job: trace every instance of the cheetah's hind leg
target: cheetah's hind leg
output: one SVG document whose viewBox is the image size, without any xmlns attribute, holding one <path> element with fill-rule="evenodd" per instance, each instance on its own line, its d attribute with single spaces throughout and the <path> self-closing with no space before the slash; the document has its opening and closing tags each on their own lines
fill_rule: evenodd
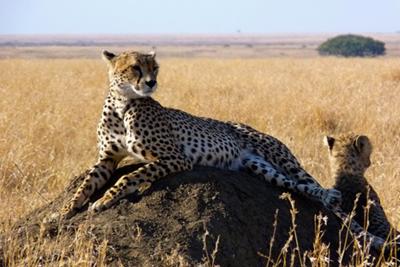
<svg viewBox="0 0 400 267">
<path fill-rule="evenodd" d="M 309 182 L 305 183 L 304 180 L 296 180 L 289 176 L 284 175 L 268 162 L 264 158 L 257 155 L 248 155 L 241 160 L 241 165 L 255 174 L 263 176 L 265 180 L 273 185 L 284 188 L 288 189 L 294 192 L 297 192 L 309 198 L 320 202 L 326 207 L 331 210 L 340 205 L 341 201 L 341 195 L 340 191 L 333 189 L 327 189 L 323 188 L 318 184 L 314 181 L 310 179 Z"/>
<path fill-rule="evenodd" d="M 333 188 L 326 189 L 321 186 L 313 181 L 305 180 L 298 180 L 296 187 L 296 191 L 301 193 L 309 198 L 320 202 L 329 210 L 333 210 L 339 207 L 341 203 L 342 199 L 342 195 L 340 191 Z"/>
<path fill-rule="evenodd" d="M 241 160 L 241 165 L 252 173 L 263 176 L 265 180 L 273 185 L 295 191 L 296 187 L 296 181 L 284 175 L 277 170 L 268 162 L 263 158 L 259 156 L 255 155 L 248 155 Z"/>
</svg>

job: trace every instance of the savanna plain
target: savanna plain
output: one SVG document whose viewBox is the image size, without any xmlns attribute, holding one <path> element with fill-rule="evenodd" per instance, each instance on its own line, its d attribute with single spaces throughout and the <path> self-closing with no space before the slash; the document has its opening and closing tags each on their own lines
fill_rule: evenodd
<svg viewBox="0 0 400 267">
<path fill-rule="evenodd" d="M 279 57 L 258 59 L 250 58 L 182 58 L 160 57 L 159 86 L 154 97 L 165 106 L 181 109 L 196 115 L 243 122 L 280 139 L 291 149 L 305 167 L 322 185 L 328 187 L 333 184 L 330 174 L 327 150 L 323 145 L 322 139 L 324 135 L 335 135 L 352 131 L 369 136 L 374 146 L 371 166 L 365 175 L 378 193 L 389 219 L 395 227 L 400 228 L 400 64 L 399 58 L 385 56 L 380 58 L 351 59 L 330 57 L 311 57 L 307 58 Z M 26 214 L 50 201 L 67 185 L 70 178 L 82 172 L 96 161 L 96 127 L 108 86 L 106 65 L 99 59 L 11 59 L 0 59 L 0 235 L 6 235 L 13 223 Z M 84 258 L 89 246 L 84 239 L 77 248 L 82 250 L 78 256 Z M 6 257 L 13 248 L 3 248 Z M 33 258 L 35 248 L 31 248 Z"/>
</svg>

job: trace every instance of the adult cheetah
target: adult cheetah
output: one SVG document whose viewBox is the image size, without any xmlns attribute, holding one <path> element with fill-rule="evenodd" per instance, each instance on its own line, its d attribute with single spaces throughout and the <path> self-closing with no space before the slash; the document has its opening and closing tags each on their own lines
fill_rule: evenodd
<svg viewBox="0 0 400 267">
<path fill-rule="evenodd" d="M 153 182 L 172 173 L 191 169 L 196 164 L 236 170 L 244 169 L 259 175 L 272 184 L 303 194 L 311 199 L 320 201 L 344 221 L 348 215 L 340 210 L 341 194 L 337 189 L 324 189 L 304 170 L 289 149 L 277 139 L 243 124 L 230 122 L 223 122 L 207 118 L 197 117 L 179 110 L 164 107 L 150 97 L 157 87 L 157 76 L 159 67 L 155 59 L 155 53 L 124 52 L 117 55 L 104 50 L 103 57 L 108 66 L 110 85 L 97 131 L 99 152 L 97 163 L 93 166 L 73 197 L 61 210 L 61 217 L 66 219 L 72 216 L 89 201 L 91 195 L 105 184 L 121 160 L 128 155 L 146 164 L 132 173 L 122 176 L 102 197 L 88 208 L 92 211 L 100 211 L 109 207 L 126 195 L 134 192 L 141 193 L 148 189 Z M 381 238 L 372 236 L 356 223 L 352 222 L 350 227 L 353 233 L 366 236 L 375 248 L 381 248 L 384 242 Z"/>
<path fill-rule="evenodd" d="M 324 137 L 324 142 L 328 149 L 332 174 L 335 180 L 334 188 L 338 190 L 342 193 L 342 200 L 341 207 L 344 212 L 349 213 L 355 208 L 355 213 L 354 220 L 363 226 L 365 221 L 368 216 L 369 223 L 368 232 L 386 240 L 392 237 L 400 235 L 390 224 L 382 207 L 377 193 L 365 178 L 364 173 L 371 164 L 370 157 L 372 150 L 372 145 L 368 137 L 364 135 L 358 135 L 350 133 L 341 135 L 336 138 L 329 136 Z M 365 214 L 365 209 L 368 199 L 372 200 L 374 204 L 370 206 L 369 213 Z M 359 193 L 358 204 L 354 207 L 355 200 Z"/>
<path fill-rule="evenodd" d="M 233 170 L 246 169 L 265 178 L 270 183 L 305 195 L 314 200 L 319 200 L 326 206 L 331 208 L 338 205 L 341 199 L 340 192 L 335 189 L 324 189 L 304 170 L 289 149 L 276 138 L 257 131 L 244 124 L 218 121 L 208 118 L 200 118 L 179 110 L 164 107 L 151 97 L 157 86 L 157 77 L 159 66 L 155 59 L 155 53 L 124 52 L 117 55 L 104 50 L 103 57 L 108 66 L 110 85 L 97 131 L 99 151 L 98 161 L 93 167 L 73 197 L 64 207 L 61 213 L 64 218 L 72 217 L 81 207 L 87 203 L 91 195 L 105 184 L 121 160 L 128 155 L 146 164 L 137 170 L 120 178 L 105 194 L 89 208 L 93 211 L 100 211 L 109 207 L 126 195 L 135 192 L 140 193 L 144 191 L 155 181 L 171 173 L 189 170 L 196 164 Z"/>
</svg>

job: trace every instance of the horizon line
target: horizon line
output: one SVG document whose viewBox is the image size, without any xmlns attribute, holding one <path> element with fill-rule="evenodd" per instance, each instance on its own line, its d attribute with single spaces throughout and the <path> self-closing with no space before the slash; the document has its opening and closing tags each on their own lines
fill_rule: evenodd
<svg viewBox="0 0 400 267">
<path fill-rule="evenodd" d="M 0 33 L 0 36 L 89 36 L 152 36 L 211 36 L 267 36 L 280 35 L 285 36 L 289 35 L 293 36 L 300 35 L 320 35 L 343 34 L 400 34 L 400 30 L 398 31 L 367 31 L 363 32 L 353 31 L 322 32 L 267 32 L 263 33 L 259 32 L 241 32 L 219 33 L 192 33 L 188 32 L 180 33 L 179 32 L 173 33 L 112 33 Z"/>
</svg>

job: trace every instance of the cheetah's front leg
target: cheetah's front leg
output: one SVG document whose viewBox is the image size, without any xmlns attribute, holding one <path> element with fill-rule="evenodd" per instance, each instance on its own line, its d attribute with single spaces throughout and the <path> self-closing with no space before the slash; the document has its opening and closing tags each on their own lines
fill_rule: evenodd
<svg viewBox="0 0 400 267">
<path fill-rule="evenodd" d="M 96 212 L 101 211 L 110 207 L 120 199 L 129 194 L 136 192 L 142 193 L 149 188 L 154 181 L 164 177 L 172 173 L 192 169 L 192 163 L 183 157 L 183 156 L 173 160 L 171 160 L 169 156 L 168 159 L 161 159 L 145 165 L 132 173 L 122 176 L 113 187 L 112 187 L 105 193 L 103 197 L 96 201 L 89 209 Z"/>
<path fill-rule="evenodd" d="M 61 211 L 61 214 L 63 218 L 67 219 L 75 215 L 78 209 L 85 205 L 95 190 L 101 188 L 109 179 L 111 175 L 115 169 L 117 164 L 114 160 L 110 158 L 106 158 L 98 161 L 93 167 L 85 178 L 83 182 L 78 189 L 71 200 L 65 205 Z"/>
</svg>

